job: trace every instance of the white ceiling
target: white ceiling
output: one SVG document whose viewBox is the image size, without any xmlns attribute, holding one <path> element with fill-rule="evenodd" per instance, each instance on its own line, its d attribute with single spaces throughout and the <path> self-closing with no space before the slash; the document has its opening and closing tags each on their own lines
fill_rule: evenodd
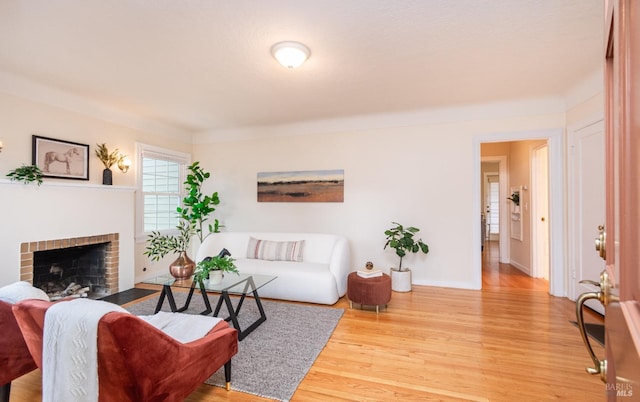
<svg viewBox="0 0 640 402">
<path fill-rule="evenodd" d="M 390 113 L 536 97 L 561 96 L 602 65 L 602 0 L 134 0 L 0 0 L 0 72 L 39 84 L 190 133 L 383 113 Z M 285 39 L 303 42 L 311 49 L 311 57 L 300 69 L 288 70 L 278 64 L 270 53 L 270 46 Z"/>
</svg>

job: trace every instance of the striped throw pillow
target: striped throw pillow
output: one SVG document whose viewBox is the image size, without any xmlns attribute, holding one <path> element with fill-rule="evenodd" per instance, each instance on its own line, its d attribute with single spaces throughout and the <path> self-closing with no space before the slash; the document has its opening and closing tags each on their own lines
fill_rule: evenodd
<svg viewBox="0 0 640 402">
<path fill-rule="evenodd" d="M 247 259 L 258 259 L 274 261 L 291 261 L 298 262 L 302 261 L 305 241 L 304 240 L 294 241 L 273 241 L 257 239 L 250 237 L 247 252 Z"/>
</svg>

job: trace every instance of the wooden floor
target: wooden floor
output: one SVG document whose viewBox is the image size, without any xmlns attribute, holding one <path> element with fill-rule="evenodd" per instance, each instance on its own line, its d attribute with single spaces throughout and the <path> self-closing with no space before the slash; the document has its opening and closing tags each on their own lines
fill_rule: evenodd
<svg viewBox="0 0 640 402">
<path fill-rule="evenodd" d="M 497 246 L 493 243 L 486 247 L 483 256 L 483 291 L 476 291 L 414 286 L 411 293 L 393 293 L 388 309 L 376 315 L 375 310 L 349 309 L 349 302 L 343 298 L 334 307 L 345 309 L 345 313 L 328 343 L 295 393 L 292 401 L 387 401 L 398 400 L 421 401 L 435 400 L 506 401 L 604 401 L 604 386 L 597 377 L 588 375 L 584 369 L 591 364 L 577 329 L 568 320 L 575 320 L 574 303 L 567 299 L 548 296 L 548 282 L 530 278 L 509 265 L 497 263 Z M 268 401 L 263 398 L 202 384 L 187 400 L 192 401 Z M 11 402 L 40 402 L 40 374 L 37 370 L 13 382 Z M 601 318 L 594 314 L 586 316 L 589 322 L 598 322 Z M 596 353 L 603 355 L 603 349 L 596 345 Z"/>
</svg>

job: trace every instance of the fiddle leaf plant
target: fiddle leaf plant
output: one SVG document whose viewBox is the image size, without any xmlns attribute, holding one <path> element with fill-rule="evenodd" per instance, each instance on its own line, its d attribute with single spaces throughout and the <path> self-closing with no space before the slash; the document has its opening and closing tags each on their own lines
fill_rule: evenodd
<svg viewBox="0 0 640 402">
<path fill-rule="evenodd" d="M 220 225 L 218 219 L 214 219 L 213 224 L 204 225 L 209 215 L 215 211 L 215 207 L 221 202 L 216 191 L 210 195 L 204 194 L 201 189 L 204 181 L 210 177 L 210 173 L 203 170 L 197 161 L 187 168 L 190 172 L 187 176 L 185 183 L 187 194 L 183 200 L 183 206 L 176 209 L 182 219 L 189 222 L 194 229 L 201 243 L 209 234 L 219 232 Z"/>
<path fill-rule="evenodd" d="M 209 178 L 210 174 L 202 169 L 197 161 L 186 168 L 190 171 L 184 184 L 187 195 L 182 201 L 183 206 L 176 209 L 180 222 L 177 226 L 178 234 L 163 234 L 154 230 L 148 237 L 144 255 L 150 257 L 153 261 L 157 261 L 170 253 L 176 254 L 187 251 L 195 234 L 201 241 L 211 233 L 219 232 L 220 225 L 216 218 L 214 224 L 207 227 L 208 232 L 204 235 L 203 227 L 210 214 L 215 211 L 214 205 L 218 205 L 220 201 L 217 192 L 210 195 L 202 194 L 201 187 L 205 180 Z"/>
<path fill-rule="evenodd" d="M 9 172 L 6 176 L 12 181 L 19 181 L 25 184 L 36 182 L 39 187 L 43 182 L 43 174 L 40 168 L 36 165 L 24 165 Z"/>
<path fill-rule="evenodd" d="M 384 249 L 388 247 L 395 249 L 396 255 L 400 257 L 398 271 L 402 271 L 402 259 L 409 253 L 417 253 L 421 251 L 425 254 L 429 253 L 429 248 L 427 244 L 422 241 L 422 239 L 415 240 L 414 237 L 417 232 L 419 232 L 419 229 L 414 227 L 406 227 L 396 222 L 392 222 L 395 226 L 389 229 L 384 232 L 386 236 L 387 240 L 385 244 Z"/>
</svg>

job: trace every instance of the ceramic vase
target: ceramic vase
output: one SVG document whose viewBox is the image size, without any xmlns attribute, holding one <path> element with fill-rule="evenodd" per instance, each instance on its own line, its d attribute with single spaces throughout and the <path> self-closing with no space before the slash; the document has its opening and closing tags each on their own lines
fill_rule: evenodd
<svg viewBox="0 0 640 402">
<path fill-rule="evenodd" d="M 411 271 L 408 269 L 404 269 L 403 271 L 399 271 L 395 268 L 391 268 L 391 274 L 392 290 L 399 292 L 409 292 L 412 290 L 411 285 Z"/>
<path fill-rule="evenodd" d="M 182 251 L 179 255 L 177 259 L 170 265 L 169 270 L 171 275 L 178 280 L 190 278 L 193 273 L 195 269 L 195 262 L 187 256 L 186 252 Z"/>
<path fill-rule="evenodd" d="M 103 170 L 103 185 L 112 185 L 112 171 L 109 169 L 107 168 Z"/>
<path fill-rule="evenodd" d="M 218 284 L 222 282 L 223 276 L 223 272 L 219 270 L 214 270 L 209 272 L 209 283 L 212 284 Z"/>
</svg>

